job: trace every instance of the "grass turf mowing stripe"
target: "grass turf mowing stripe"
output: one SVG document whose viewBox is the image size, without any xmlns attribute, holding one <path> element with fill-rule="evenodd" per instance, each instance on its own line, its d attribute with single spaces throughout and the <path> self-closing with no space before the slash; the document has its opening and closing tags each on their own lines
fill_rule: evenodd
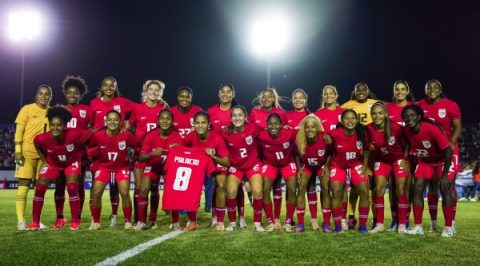
<svg viewBox="0 0 480 266">
<path fill-rule="evenodd" d="M 143 243 L 136 246 L 117 255 L 106 259 L 103 261 L 96 264 L 96 266 L 116 265 L 128 259 L 137 255 L 146 250 L 167 240 L 175 237 L 184 232 L 182 231 L 174 231 Z"/>
</svg>

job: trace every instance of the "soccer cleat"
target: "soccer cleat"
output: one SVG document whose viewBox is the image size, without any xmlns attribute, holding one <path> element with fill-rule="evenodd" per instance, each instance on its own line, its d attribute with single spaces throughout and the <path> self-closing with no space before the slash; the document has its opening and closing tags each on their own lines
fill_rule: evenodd
<svg viewBox="0 0 480 266">
<path fill-rule="evenodd" d="M 282 227 L 281 223 L 279 219 L 275 219 L 275 230 L 277 230 L 277 231 L 282 229 Z"/>
<path fill-rule="evenodd" d="M 420 225 L 415 225 L 413 229 L 409 231 L 409 234 L 412 235 L 423 235 L 424 233 L 423 227 Z"/>
<path fill-rule="evenodd" d="M 342 219 L 341 223 L 342 231 L 346 231 L 349 230 L 348 224 L 346 223 L 345 219 Z"/>
<path fill-rule="evenodd" d="M 318 223 L 316 219 L 311 219 L 311 226 L 313 231 L 318 231 L 320 228 Z"/>
<path fill-rule="evenodd" d="M 429 230 L 430 233 L 438 233 L 440 232 L 440 228 L 438 224 L 438 221 L 436 220 L 432 220 L 431 223 Z"/>
<path fill-rule="evenodd" d="M 260 225 L 262 224 L 257 223 L 259 224 L 255 224 L 253 229 L 254 229 L 255 232 L 265 232 L 265 229 Z"/>
<path fill-rule="evenodd" d="M 225 227 L 224 223 L 217 223 L 215 227 L 215 230 L 218 232 L 222 232 L 226 230 Z"/>
<path fill-rule="evenodd" d="M 357 219 L 355 218 L 351 218 L 353 219 L 349 219 L 348 224 L 348 230 L 354 230 L 357 223 Z"/>
<path fill-rule="evenodd" d="M 184 229 L 184 231 L 191 232 L 189 231 L 194 231 L 198 229 L 198 226 L 196 222 L 190 222 Z"/>
<path fill-rule="evenodd" d="M 180 223 L 172 223 L 170 227 L 170 229 L 172 229 L 174 231 L 181 231 L 182 229 L 179 224 Z"/>
<path fill-rule="evenodd" d="M 129 222 L 125 222 L 124 224 L 124 228 L 125 230 L 129 230 L 133 229 L 133 227 L 131 223 Z"/>
<path fill-rule="evenodd" d="M 48 229 L 48 226 L 47 226 L 40 222 L 39 224 L 40 230 L 43 230 Z"/>
<path fill-rule="evenodd" d="M 285 224 L 283 227 L 286 232 L 292 232 L 294 231 L 294 227 L 290 224 Z"/>
<path fill-rule="evenodd" d="M 148 225 L 147 223 L 147 228 L 154 230 L 158 229 L 158 223 L 157 225 L 156 221 L 149 221 Z"/>
<path fill-rule="evenodd" d="M 297 232 L 295 233 L 301 233 L 305 232 L 305 229 L 304 224 L 298 224 L 295 231 Z"/>
<path fill-rule="evenodd" d="M 409 234 L 409 232 L 405 225 L 400 224 L 399 226 L 398 224 L 398 234 L 404 234 L 402 235 Z"/>
<path fill-rule="evenodd" d="M 343 233 L 344 231 L 342 226 L 335 226 L 335 233 Z"/>
<path fill-rule="evenodd" d="M 89 226 L 89 230 L 99 230 L 101 226 L 100 227 L 100 223 L 91 223 L 90 228 Z"/>
<path fill-rule="evenodd" d="M 325 224 L 323 224 L 322 227 L 322 232 L 327 234 L 330 233 L 331 233 L 330 226 Z"/>
<path fill-rule="evenodd" d="M 40 230 L 40 226 L 39 223 L 32 222 L 32 223 L 28 225 L 28 230 L 33 231 Z"/>
<path fill-rule="evenodd" d="M 145 223 L 138 221 L 136 225 L 134 226 L 134 230 L 139 231 L 145 230 L 147 229 L 147 225 Z"/>
<path fill-rule="evenodd" d="M 27 229 L 25 220 L 17 222 L 17 230 L 22 231 L 26 230 Z"/>
<path fill-rule="evenodd" d="M 239 228 L 241 229 L 245 229 L 247 228 L 247 224 L 245 220 L 245 217 L 240 217 L 239 220 Z"/>
<path fill-rule="evenodd" d="M 216 215 L 214 218 L 213 216 L 210 222 L 209 227 L 216 228 L 218 221 Z"/>
<path fill-rule="evenodd" d="M 371 233 L 377 233 L 385 231 L 385 229 L 384 224 L 382 224 L 378 223 L 371 231 L 368 232 Z"/>
<path fill-rule="evenodd" d="M 238 228 L 237 227 L 235 223 L 230 223 L 225 229 L 225 231 L 230 232 L 234 231 Z"/>
<path fill-rule="evenodd" d="M 118 215 L 111 215 L 110 218 L 110 227 L 113 228 L 117 226 L 118 225 L 117 216 Z"/>
<path fill-rule="evenodd" d="M 441 237 L 447 238 L 451 238 L 455 235 L 454 231 L 452 227 L 445 227 L 441 235 Z"/>
<path fill-rule="evenodd" d="M 70 228 L 70 230 L 75 231 L 79 230 L 80 228 L 80 222 L 72 222 Z"/>
<path fill-rule="evenodd" d="M 276 230 L 275 224 L 271 223 L 270 223 L 264 228 L 266 232 L 272 232 Z"/>
<path fill-rule="evenodd" d="M 390 232 L 392 232 L 397 231 L 398 227 L 398 221 L 396 220 L 392 220 L 392 222 L 388 230 Z"/>
<path fill-rule="evenodd" d="M 369 232 L 367 226 L 360 226 L 359 228 L 359 232 L 362 233 L 368 233 Z"/>
<path fill-rule="evenodd" d="M 66 221 L 67 222 L 65 218 L 57 218 L 55 221 L 55 223 L 53 229 L 59 229 L 66 225 Z"/>
</svg>

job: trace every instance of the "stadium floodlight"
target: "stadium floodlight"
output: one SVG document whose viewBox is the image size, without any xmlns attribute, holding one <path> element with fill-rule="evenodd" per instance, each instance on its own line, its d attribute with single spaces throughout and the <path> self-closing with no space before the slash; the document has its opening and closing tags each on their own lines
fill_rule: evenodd
<svg viewBox="0 0 480 266">
<path fill-rule="evenodd" d="M 9 14 L 8 33 L 9 38 L 16 42 L 20 42 L 22 48 L 21 75 L 20 98 L 20 109 L 23 105 L 24 91 L 25 59 L 26 42 L 33 39 L 39 35 L 40 35 L 43 29 L 43 20 L 40 14 L 33 10 L 25 10 L 21 11 L 12 12 Z"/>
<path fill-rule="evenodd" d="M 279 12 L 275 13 L 263 14 L 251 24 L 249 41 L 251 50 L 255 56 L 266 59 L 267 63 L 267 86 L 270 87 L 270 68 L 271 60 L 282 53 L 288 48 L 289 40 L 291 37 L 291 24 L 288 16 Z"/>
</svg>

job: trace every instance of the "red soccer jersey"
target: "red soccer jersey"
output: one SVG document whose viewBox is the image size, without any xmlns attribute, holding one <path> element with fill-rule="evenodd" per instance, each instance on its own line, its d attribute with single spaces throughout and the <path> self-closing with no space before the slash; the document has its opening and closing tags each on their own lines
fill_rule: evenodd
<svg viewBox="0 0 480 266">
<path fill-rule="evenodd" d="M 217 156 L 223 158 L 229 156 L 229 153 L 225 145 L 225 143 L 221 135 L 213 131 L 209 132 L 206 140 L 204 141 L 200 140 L 196 131 L 193 131 L 185 136 L 184 142 L 185 146 L 190 147 L 197 147 L 210 148 L 214 149 Z"/>
<path fill-rule="evenodd" d="M 443 132 L 435 125 L 431 124 L 427 122 L 421 122 L 421 127 L 420 131 L 416 134 L 412 132 L 410 128 L 406 127 L 404 129 L 405 134 L 410 144 L 410 148 L 415 154 L 419 160 L 424 162 L 431 163 L 435 163 L 442 162 L 443 158 L 443 151 L 450 146 L 449 141 Z"/>
<path fill-rule="evenodd" d="M 443 130 L 450 141 L 453 134 L 453 120 L 457 119 L 461 119 L 461 114 L 459 106 L 453 101 L 449 99 L 445 98 L 441 98 L 438 102 L 434 103 L 431 102 L 426 99 L 421 100 L 417 103 L 424 111 L 424 116 L 433 120 L 440 125 Z"/>
<path fill-rule="evenodd" d="M 91 134 L 89 130 L 75 130 L 65 129 L 63 138 L 58 141 L 54 139 L 52 134 L 49 132 L 38 135 L 34 138 L 35 147 L 43 153 L 48 166 L 62 169 L 70 165 L 76 161 L 80 162 L 85 145 Z"/>
<path fill-rule="evenodd" d="M 385 131 L 378 131 L 372 123 L 366 126 L 369 134 L 369 142 L 374 148 L 374 155 L 376 159 L 383 162 L 390 163 L 397 161 L 397 160 L 405 158 L 406 139 L 401 126 L 395 123 L 391 123 L 390 128 L 390 137 L 387 142 L 385 139 Z"/>
<path fill-rule="evenodd" d="M 330 148 L 328 144 L 325 143 L 324 138 L 325 133 L 321 132 L 318 135 L 317 142 L 313 143 L 307 143 L 304 155 L 300 157 L 300 162 L 308 168 L 318 168 L 322 166 L 330 152 Z"/>
<path fill-rule="evenodd" d="M 248 121 L 251 123 L 256 124 L 262 128 L 266 129 L 268 116 L 273 113 L 275 113 L 279 114 L 282 120 L 282 121 L 286 121 L 285 112 L 282 110 L 278 108 L 274 107 L 268 112 L 263 109 L 264 108 L 258 107 L 256 107 L 252 109 L 252 110 L 249 117 L 248 116 Z"/>
<path fill-rule="evenodd" d="M 230 164 L 237 169 L 242 171 L 246 170 L 250 170 L 255 164 L 259 163 L 258 153 L 256 141 L 256 138 L 260 129 L 257 125 L 253 124 L 246 124 L 244 130 L 241 132 L 230 132 L 227 130 L 222 131 L 222 136 L 224 140 L 230 156 Z"/>
<path fill-rule="evenodd" d="M 90 107 L 86 105 L 80 104 L 76 105 L 65 105 L 66 108 L 71 111 L 72 116 L 71 120 L 67 123 L 67 128 L 80 129 L 87 129 L 90 122 L 91 114 Z"/>
<path fill-rule="evenodd" d="M 201 107 L 192 104 L 190 108 L 186 113 L 181 111 L 180 110 L 177 104 L 176 106 L 175 105 L 171 110 L 173 115 L 174 123 L 174 129 L 177 130 L 181 137 L 184 138 L 186 134 L 187 134 L 193 131 L 194 118 L 195 114 L 202 110 Z"/>
<path fill-rule="evenodd" d="M 115 136 L 111 137 L 107 135 L 107 130 L 103 129 L 94 133 L 91 139 L 89 147 L 89 155 L 94 159 L 94 169 L 101 169 L 115 171 L 124 167 L 128 167 L 128 148 L 136 148 L 137 143 L 133 134 L 128 131 L 120 132 Z"/>
<path fill-rule="evenodd" d="M 396 103 L 391 102 L 386 104 L 386 108 L 389 116 L 389 120 L 394 123 L 396 123 L 402 126 L 405 126 L 405 124 L 402 117 L 402 111 L 405 106 L 401 106 L 396 104 Z M 412 102 L 407 102 L 407 104 L 406 106 L 413 104 Z"/>
<path fill-rule="evenodd" d="M 257 142 L 261 152 L 260 152 L 263 165 L 264 164 L 271 165 L 277 167 L 284 167 L 290 163 L 294 163 L 295 161 L 294 153 L 296 149 L 295 140 L 295 130 L 282 128 L 279 133 L 278 138 L 272 138 L 267 130 L 262 130 L 259 134 L 257 138 Z"/>
<path fill-rule="evenodd" d="M 220 108 L 220 104 L 216 104 L 208 109 L 207 111 L 210 117 L 210 121 L 212 129 L 218 133 L 219 133 L 229 125 L 230 125 L 231 119 L 231 109 L 225 110 L 224 110 Z"/>
<path fill-rule="evenodd" d="M 109 101 L 105 101 L 100 98 L 96 98 L 92 100 L 90 104 L 91 114 L 91 121 L 93 121 L 93 128 L 97 129 L 101 128 L 105 126 L 106 115 L 109 111 L 114 110 L 120 113 L 121 117 L 121 123 L 123 127 L 123 125 L 125 118 L 126 113 L 132 113 L 136 107 L 136 103 L 133 102 L 123 97 L 116 97 Z"/>
<path fill-rule="evenodd" d="M 343 128 L 338 128 L 327 133 L 332 137 L 332 151 L 331 166 L 333 166 L 344 169 L 356 166 L 360 164 L 363 164 L 363 160 L 362 156 L 364 148 L 361 141 L 358 140 L 356 132 L 349 136 L 345 134 Z M 364 142 L 365 147 L 369 147 L 369 143 Z"/>
<path fill-rule="evenodd" d="M 129 120 L 129 124 L 135 127 L 135 136 L 137 137 L 137 141 L 142 141 L 146 134 L 157 127 L 158 119 L 158 115 L 166 106 L 162 103 L 158 104 L 153 107 L 149 107 L 146 103 L 140 103 L 142 104 L 137 104 Z"/>
<path fill-rule="evenodd" d="M 150 166 L 163 168 L 163 164 L 165 163 L 168 153 L 171 148 L 175 146 L 181 146 L 183 141 L 181 137 L 176 130 L 171 130 L 169 137 L 164 139 L 160 134 L 159 130 L 153 130 L 146 134 L 142 144 L 141 153 L 148 153 L 153 151 L 158 148 L 160 148 L 167 151 L 162 153 L 162 155 L 158 157 L 154 157 L 145 163 Z"/>
<path fill-rule="evenodd" d="M 302 119 L 304 119 L 308 114 L 308 112 L 307 111 L 303 111 L 299 112 L 292 110 L 294 111 L 290 111 L 286 112 L 285 117 L 286 117 L 286 121 L 283 121 L 285 125 L 286 125 L 296 130 L 298 130 L 298 127 Z"/>
<path fill-rule="evenodd" d="M 319 118 L 322 123 L 324 129 L 327 133 L 335 129 L 337 124 L 341 121 L 341 115 L 345 109 L 338 107 L 336 109 L 332 110 L 325 108 L 318 109 L 315 113 L 315 115 Z"/>
<path fill-rule="evenodd" d="M 205 152 L 203 148 L 195 148 L 179 147 L 171 150 L 165 163 L 164 188 L 162 203 L 163 210 L 179 210 L 196 211 L 199 206 L 203 183 L 206 176 L 210 176 L 214 169 L 213 161 Z"/>
</svg>

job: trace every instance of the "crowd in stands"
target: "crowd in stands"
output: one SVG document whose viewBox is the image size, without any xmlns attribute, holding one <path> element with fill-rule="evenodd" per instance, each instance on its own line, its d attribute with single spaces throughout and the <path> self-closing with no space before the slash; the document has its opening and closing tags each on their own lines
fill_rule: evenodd
<svg viewBox="0 0 480 266">
<path fill-rule="evenodd" d="M 14 130 L 14 125 L 12 124 L 1 124 L 0 127 L 0 168 L 13 168 L 14 166 L 14 148 L 13 144 Z"/>
</svg>

